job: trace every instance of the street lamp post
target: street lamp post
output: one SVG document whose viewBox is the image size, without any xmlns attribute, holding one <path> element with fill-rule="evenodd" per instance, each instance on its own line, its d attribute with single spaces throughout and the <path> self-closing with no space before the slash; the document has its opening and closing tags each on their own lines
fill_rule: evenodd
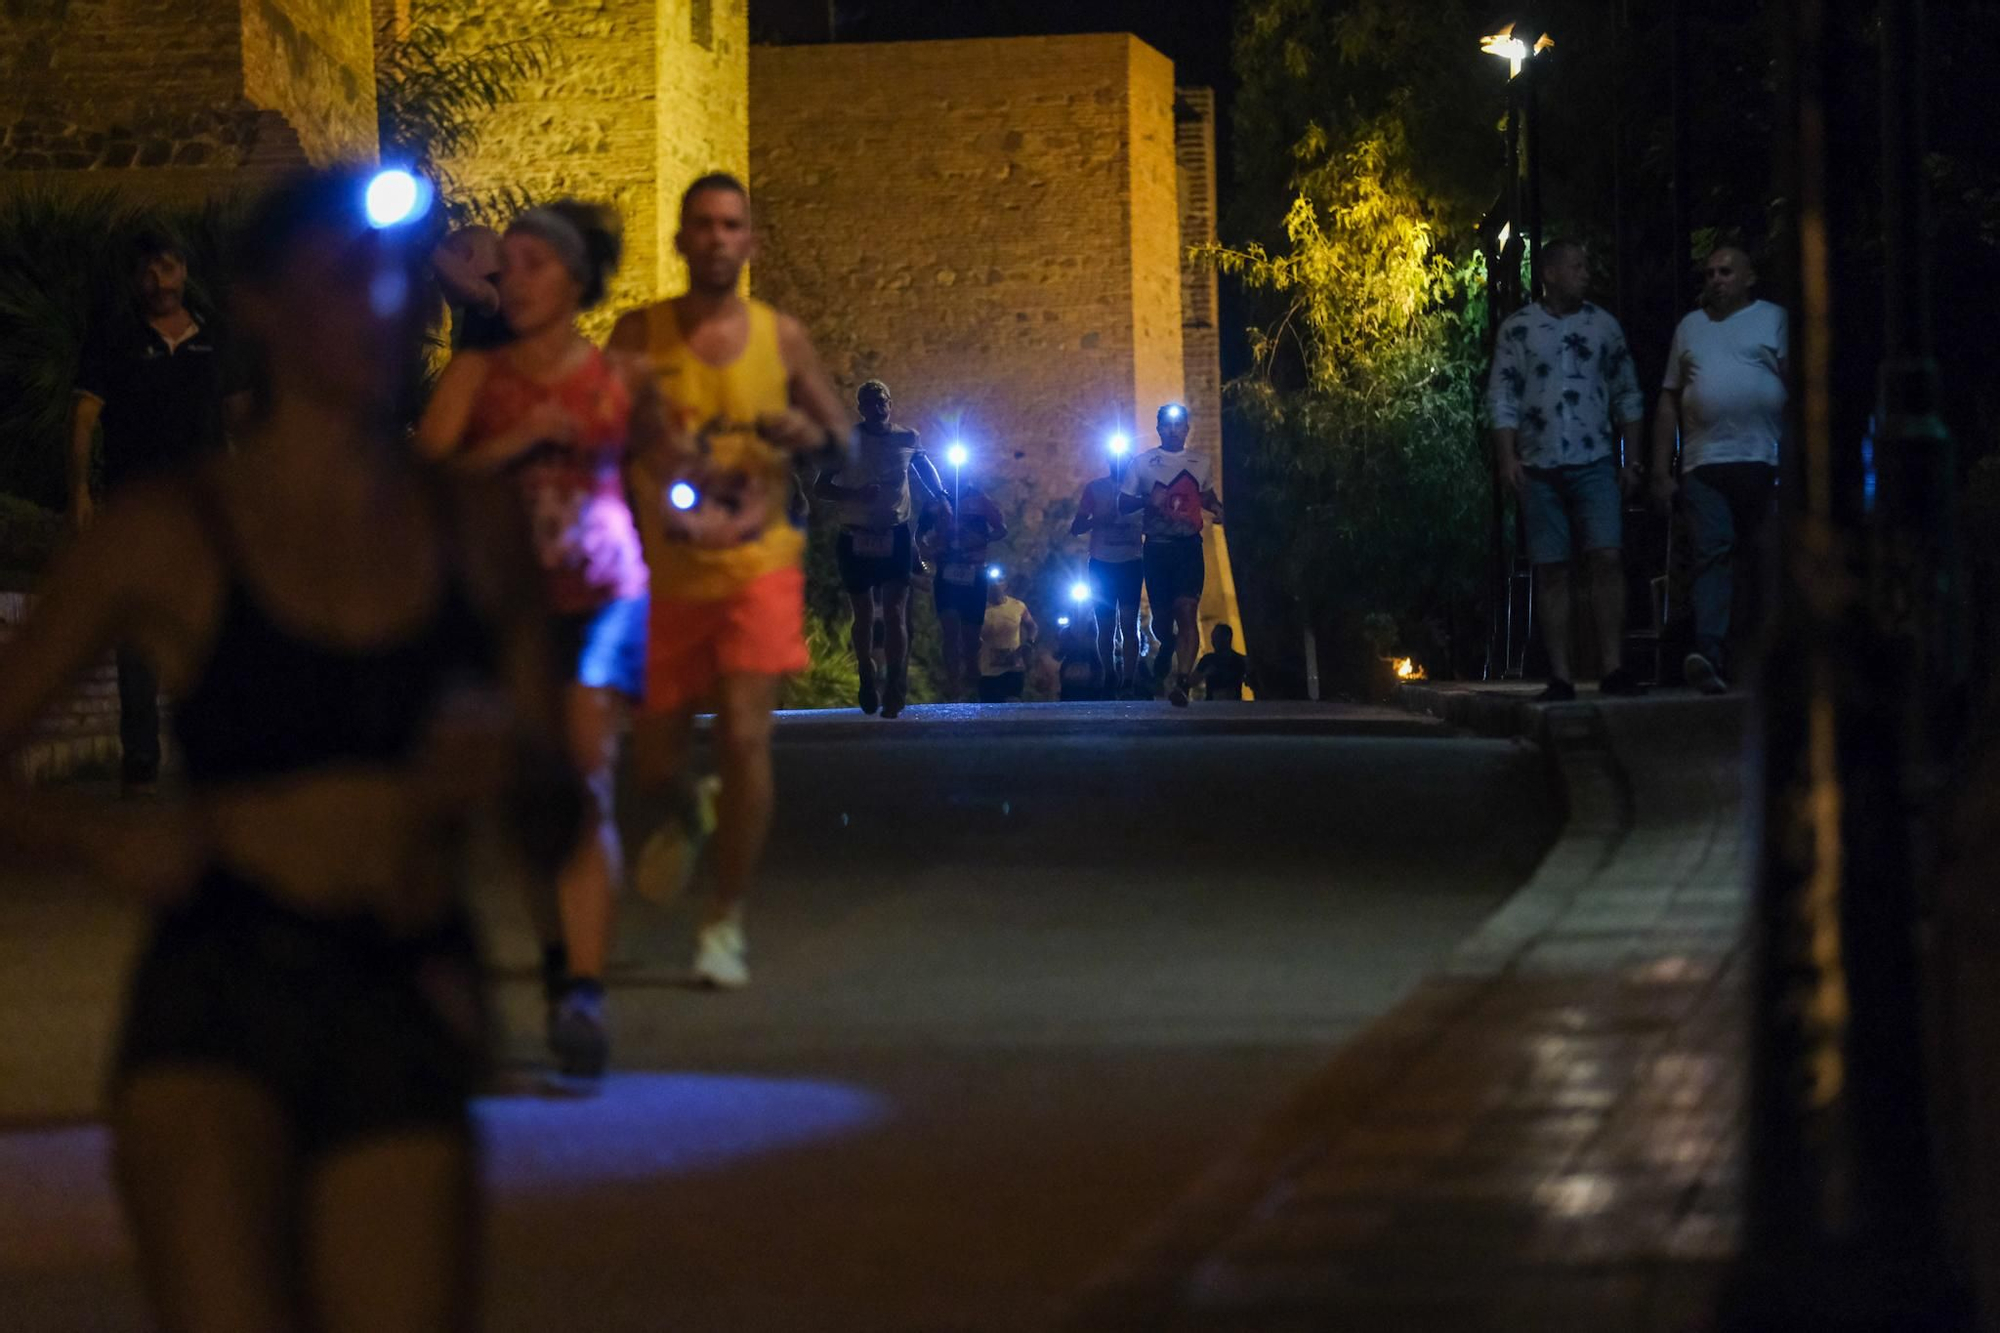
<svg viewBox="0 0 2000 1333">
<path fill-rule="evenodd" d="M 1553 48 L 1554 40 L 1544 32 L 1531 43 L 1516 35 L 1513 23 L 1481 39 L 1480 51 L 1508 61 L 1507 110 L 1504 138 L 1506 153 L 1506 188 L 1482 232 L 1490 238 L 1488 275 L 1489 340 L 1506 312 L 1540 296 L 1541 218 L 1535 72 L 1539 56 Z M 1515 664 L 1515 598 L 1518 569 L 1510 570 L 1505 541 L 1505 497 L 1496 462 L 1480 440 L 1491 478 L 1490 584 L 1492 596 L 1484 675 L 1492 679 L 1496 656 L 1502 678 L 1525 673 L 1533 626 L 1532 582 L 1523 588 L 1524 612 L 1520 619 L 1522 649 L 1519 669 Z M 1521 293 L 1519 247 L 1525 247 L 1531 269 L 1529 291 Z M 1517 524 L 1515 565 L 1520 565 L 1524 535 Z"/>
</svg>

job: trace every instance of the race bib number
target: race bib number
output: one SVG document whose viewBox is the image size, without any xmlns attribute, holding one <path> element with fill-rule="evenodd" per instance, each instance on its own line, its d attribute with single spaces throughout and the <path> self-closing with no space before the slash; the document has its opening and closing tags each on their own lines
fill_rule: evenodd
<svg viewBox="0 0 2000 1333">
<path fill-rule="evenodd" d="M 882 559 L 892 557 L 895 547 L 895 535 L 893 531 L 883 532 L 856 530 L 850 534 L 852 550 L 858 559 Z"/>
<path fill-rule="evenodd" d="M 978 566 L 968 563 L 948 563 L 941 566 L 938 576 L 948 583 L 963 586 L 970 586 L 976 581 Z"/>
</svg>

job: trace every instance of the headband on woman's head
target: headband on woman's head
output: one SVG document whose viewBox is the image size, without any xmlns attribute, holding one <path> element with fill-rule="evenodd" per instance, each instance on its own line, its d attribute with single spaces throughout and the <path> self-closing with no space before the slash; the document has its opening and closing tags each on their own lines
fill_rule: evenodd
<svg viewBox="0 0 2000 1333">
<path fill-rule="evenodd" d="M 552 247 L 565 267 L 582 287 L 589 290 L 596 275 L 589 254 L 589 248 L 580 229 L 560 213 L 545 207 L 537 207 L 525 211 L 514 219 L 508 227 L 509 232 L 523 232 L 537 237 Z"/>
</svg>

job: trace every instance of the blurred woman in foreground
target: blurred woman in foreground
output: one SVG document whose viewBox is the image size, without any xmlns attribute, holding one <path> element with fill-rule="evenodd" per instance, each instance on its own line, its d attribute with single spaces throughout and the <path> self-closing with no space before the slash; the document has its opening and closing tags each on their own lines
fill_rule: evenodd
<svg viewBox="0 0 2000 1333">
<path fill-rule="evenodd" d="M 38 610 L 0 659 L 0 750 L 18 744 L 33 719 L 115 643 L 145 653 L 178 703 L 173 720 L 189 788 L 185 800 L 114 806 L 58 791 L 9 788 L 0 809 L 0 835 L 22 851 L 77 863 L 150 903 L 155 919 L 136 966 L 109 1096 L 117 1174 L 156 1318 L 165 1330 L 435 1330 L 471 1327 L 477 1288 L 477 1152 L 467 1104 L 485 1069 L 485 1020 L 476 953 L 462 899 L 459 829 L 478 806 L 507 797 L 545 876 L 574 844 L 582 802 L 562 753 L 556 693 L 545 665 L 535 563 L 510 494 L 482 494 L 427 474 L 396 438 L 389 419 L 417 350 L 419 256 L 399 229 L 369 225 L 359 176 L 314 174 L 281 188 L 262 204 L 234 251 L 238 325 L 261 346 L 270 380 L 261 416 L 241 454 L 133 494 L 106 512 L 50 574 Z"/>
</svg>

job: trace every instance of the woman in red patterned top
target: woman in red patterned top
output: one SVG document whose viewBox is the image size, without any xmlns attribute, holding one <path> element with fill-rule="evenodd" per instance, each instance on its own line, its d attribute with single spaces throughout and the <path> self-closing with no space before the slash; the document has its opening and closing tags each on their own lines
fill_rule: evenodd
<svg viewBox="0 0 2000 1333">
<path fill-rule="evenodd" d="M 500 287 L 502 311 L 516 338 L 500 348 L 459 352 L 441 375 L 417 433 L 424 452 L 476 471 L 506 474 L 518 484 L 544 574 L 558 668 L 568 677 L 568 724 L 574 759 L 597 799 L 594 824 L 560 877 L 555 911 L 535 912 L 543 938 L 550 1041 L 564 1072 L 595 1077 L 609 1058 L 602 988 L 621 858 L 611 805 L 620 710 L 642 692 L 649 581 L 625 487 L 635 394 L 651 392 L 643 375 L 622 373 L 577 328 L 578 315 L 602 299 L 621 250 L 615 217 L 594 206 L 567 200 L 523 212 L 505 232 Z"/>
</svg>

